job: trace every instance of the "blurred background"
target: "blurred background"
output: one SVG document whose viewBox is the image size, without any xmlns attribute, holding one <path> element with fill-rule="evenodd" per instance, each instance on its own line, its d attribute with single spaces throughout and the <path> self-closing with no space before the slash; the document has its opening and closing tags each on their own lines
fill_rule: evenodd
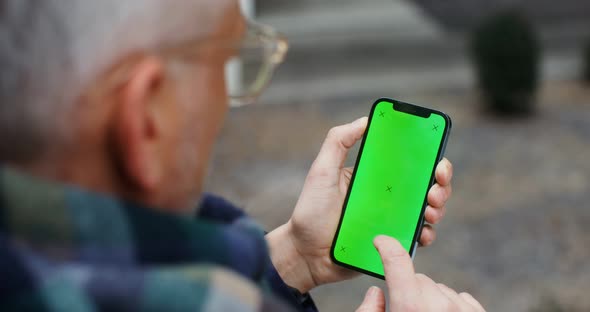
<svg viewBox="0 0 590 312">
<path fill-rule="evenodd" d="M 419 250 L 415 262 L 417 270 L 458 290 L 471 292 L 490 311 L 590 311 L 590 202 L 588 198 L 590 184 L 590 2 L 585 0 L 321 0 L 257 0 L 249 3 L 258 21 L 273 25 L 289 37 L 291 45 L 290 53 L 258 105 L 232 111 L 217 149 L 207 190 L 225 196 L 242 206 L 270 230 L 289 219 L 307 172 L 329 128 L 367 115 L 374 100 L 380 97 L 389 97 L 442 110 L 453 118 L 454 126 L 446 156 L 455 164 L 454 194 L 449 203 L 446 217 L 438 227 L 438 239 L 434 246 Z M 321 311 L 355 311 L 369 285 L 385 285 L 369 276 L 323 287 L 314 291 L 313 295 Z M 354 164 L 356 150 L 349 156 L 349 164 Z"/>
</svg>

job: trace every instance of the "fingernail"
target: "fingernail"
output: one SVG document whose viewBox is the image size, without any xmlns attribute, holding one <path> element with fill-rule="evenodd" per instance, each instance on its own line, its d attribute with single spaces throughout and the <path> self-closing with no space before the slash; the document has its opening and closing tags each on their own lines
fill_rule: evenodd
<svg viewBox="0 0 590 312">
<path fill-rule="evenodd" d="M 375 237 L 374 236 L 373 243 L 373 244 L 376 250 L 378 251 L 377 242 L 378 240 L 383 239 L 381 238 L 386 236 L 384 235 L 379 235 Z"/>
<path fill-rule="evenodd" d="M 362 121 L 366 118 L 368 117 L 362 117 L 358 119 L 353 122 L 353 123 L 357 124 L 355 123 L 360 123 Z"/>
<path fill-rule="evenodd" d="M 388 237 L 386 236 L 381 234 L 376 236 L 375 236 L 373 241 L 379 240 L 380 239 Z"/>
<path fill-rule="evenodd" d="M 373 241 L 373 245 L 377 250 L 377 245 L 376 243 L 379 237 L 380 236 L 376 236 L 375 238 L 374 236 L 372 243 Z"/>
<path fill-rule="evenodd" d="M 367 292 L 366 297 L 369 299 L 373 299 L 377 296 L 379 289 L 379 288 L 375 286 L 371 286 Z"/>
</svg>

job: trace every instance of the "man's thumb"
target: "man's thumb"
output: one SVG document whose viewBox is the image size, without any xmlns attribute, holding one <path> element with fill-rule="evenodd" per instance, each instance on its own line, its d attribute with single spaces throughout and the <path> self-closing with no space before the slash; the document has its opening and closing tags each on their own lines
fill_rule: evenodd
<svg viewBox="0 0 590 312">
<path fill-rule="evenodd" d="M 382 290 L 378 287 L 372 286 L 367 292 L 365 296 L 364 300 L 361 305 L 355 312 L 386 312 L 386 303 L 384 295 Z"/>
</svg>

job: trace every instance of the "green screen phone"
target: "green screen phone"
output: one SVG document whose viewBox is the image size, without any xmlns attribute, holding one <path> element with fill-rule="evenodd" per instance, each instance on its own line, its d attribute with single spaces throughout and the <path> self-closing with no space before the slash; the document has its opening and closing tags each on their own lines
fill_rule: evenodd
<svg viewBox="0 0 590 312">
<path fill-rule="evenodd" d="M 373 105 L 369 119 L 369 123 L 362 142 L 355 168 L 344 204 L 342 215 L 333 243 L 331 253 L 333 261 L 338 264 L 380 278 L 384 278 L 384 270 L 381 259 L 373 244 L 373 239 L 380 234 L 396 238 L 413 257 L 423 225 L 423 217 L 427 202 L 427 192 L 434 182 L 435 168 L 442 158 L 451 126 L 451 119 L 444 113 L 410 104 L 388 99 L 380 99 Z"/>
</svg>

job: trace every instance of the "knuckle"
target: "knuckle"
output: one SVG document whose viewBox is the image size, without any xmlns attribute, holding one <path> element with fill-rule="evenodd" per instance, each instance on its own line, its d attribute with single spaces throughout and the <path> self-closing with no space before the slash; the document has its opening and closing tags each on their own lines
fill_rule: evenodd
<svg viewBox="0 0 590 312">
<path fill-rule="evenodd" d="M 469 303 L 470 302 L 472 303 L 471 305 L 475 307 L 474 311 L 483 309 L 481 306 L 481 305 L 478 300 L 474 298 L 471 294 L 466 292 L 463 292 L 458 295 L 463 299 L 463 300 Z M 475 304 L 474 306 L 473 304 L 474 302 Z"/>
<path fill-rule="evenodd" d="M 433 189 L 429 192 L 428 197 L 428 205 L 429 205 L 434 208 L 438 208 L 436 194 L 434 193 L 434 189 Z"/>
<path fill-rule="evenodd" d="M 434 284 L 433 280 L 429 278 L 429 277 L 424 274 L 419 273 L 417 274 L 416 275 L 416 279 L 418 280 L 419 284 L 423 285 Z"/>
<path fill-rule="evenodd" d="M 444 215 L 444 206 L 440 208 L 435 215 L 435 221 L 437 221 L 433 224 L 437 224 L 438 223 L 443 219 Z"/>
<path fill-rule="evenodd" d="M 422 310 L 416 302 L 411 302 L 407 300 L 405 300 L 400 302 L 396 305 L 396 309 L 394 309 L 394 311 L 413 312 L 417 312 Z"/>
<path fill-rule="evenodd" d="M 333 127 L 328 131 L 327 138 L 329 139 L 333 139 L 338 137 L 341 129 L 341 126 L 336 126 L 338 127 Z"/>
<path fill-rule="evenodd" d="M 446 200 L 448 193 L 448 186 L 446 186 L 438 185 L 437 189 L 441 200 Z"/>
<path fill-rule="evenodd" d="M 452 312 L 461 311 L 457 305 L 449 299 L 447 298 L 445 298 L 445 299 L 441 301 L 441 311 L 445 311 Z"/>
<path fill-rule="evenodd" d="M 446 201 L 451 197 L 452 193 L 453 190 L 451 185 L 449 185 L 444 188 L 445 196 L 445 201 Z"/>
<path fill-rule="evenodd" d="M 396 251 L 384 251 L 383 254 L 382 259 L 383 257 L 384 266 L 389 267 L 394 267 L 401 263 L 408 261 L 409 261 L 409 256 L 407 252 L 403 253 Z"/>
<path fill-rule="evenodd" d="M 401 260 L 404 260 L 409 257 L 408 253 L 404 250 L 398 249 L 394 250 L 390 249 L 389 249 L 382 250 L 383 255 L 384 254 L 386 261 L 390 262 L 390 264 L 392 264 L 397 262 Z"/>
<path fill-rule="evenodd" d="M 440 193 L 441 185 L 442 184 L 436 183 L 434 184 L 433 184 L 431 188 L 431 192 L 435 195 L 439 195 L 437 194 Z"/>
<path fill-rule="evenodd" d="M 436 240 L 437 236 L 436 231 L 435 229 L 431 227 L 430 242 L 431 243 L 432 243 Z"/>
<path fill-rule="evenodd" d="M 421 281 L 427 280 L 428 278 L 425 274 L 419 273 L 418 272 L 415 276 L 417 277 L 415 278 Z"/>
<path fill-rule="evenodd" d="M 453 173 L 454 167 L 452 163 L 447 159 L 446 160 L 446 165 L 449 172 L 451 174 Z"/>
<path fill-rule="evenodd" d="M 332 177 L 334 173 L 332 172 L 335 171 L 331 168 L 327 168 L 320 166 L 313 166 L 308 175 L 307 179 L 315 183 L 319 180 L 321 181 L 323 179 L 327 178 Z"/>
<path fill-rule="evenodd" d="M 431 202 L 434 206 L 438 207 L 443 200 L 446 194 L 445 189 L 440 186 L 437 184 L 432 187 L 429 196 L 430 194 L 429 198 Z"/>
</svg>

